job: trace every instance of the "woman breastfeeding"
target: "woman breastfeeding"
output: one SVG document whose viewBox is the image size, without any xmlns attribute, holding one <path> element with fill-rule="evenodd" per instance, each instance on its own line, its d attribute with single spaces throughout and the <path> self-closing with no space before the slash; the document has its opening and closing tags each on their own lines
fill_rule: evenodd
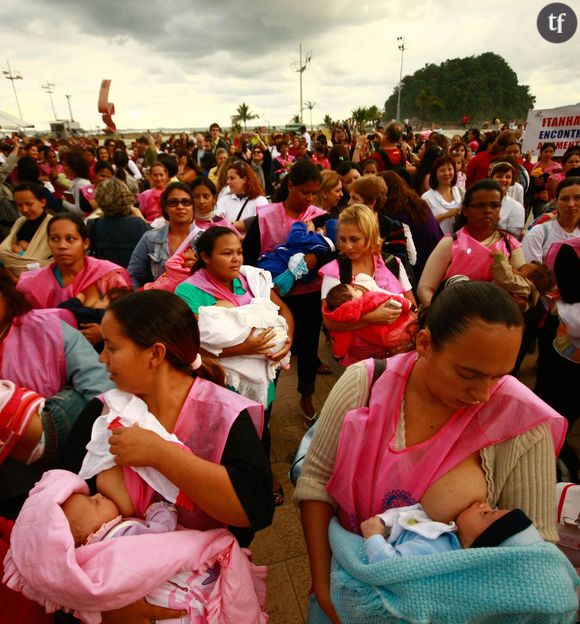
<svg viewBox="0 0 580 624">
<path fill-rule="evenodd" d="M 179 525 L 204 531 L 219 527 L 229 527 L 243 547 L 249 544 L 255 531 L 269 525 L 273 516 L 272 483 L 269 463 L 260 442 L 263 420 L 262 406 L 223 388 L 223 369 L 214 361 L 200 356 L 199 329 L 194 315 L 186 304 L 172 293 L 152 290 L 120 297 L 108 309 L 103 320 L 104 349 L 101 358 L 118 389 L 142 399 L 148 410 L 167 431 L 176 435 L 189 452 L 149 430 L 141 427 L 117 427 L 110 438 L 110 450 L 119 466 L 153 467 L 193 503 L 193 511 L 178 505 Z M 179 616 L 176 612 L 154 607 L 143 599 L 103 615 L 103 622 L 128 624 Z M 103 404 L 97 399 L 88 405 L 70 436 L 79 435 L 76 446 L 82 448 L 91 434 L 92 422 L 103 412 Z M 115 490 L 103 486 L 103 481 L 97 477 L 97 487 L 104 489 L 102 493 L 115 499 Z M 140 503 L 132 498 L 131 502 L 140 513 Z"/>
<path fill-rule="evenodd" d="M 399 260 L 392 256 L 390 266 L 386 265 L 381 252 L 381 244 L 376 217 L 368 207 L 363 205 L 350 205 L 342 211 L 339 217 L 337 238 L 340 251 L 339 258 L 325 265 L 319 272 L 323 277 L 321 292 L 322 304 L 325 308 L 327 297 L 331 289 L 342 283 L 359 285 L 366 289 L 363 279 L 372 278 L 377 287 L 395 295 L 403 295 L 414 306 L 414 299 L 409 281 Z M 325 315 L 323 324 L 332 332 L 349 332 L 375 325 L 387 325 L 395 323 L 402 314 L 402 307 L 393 308 L 386 303 L 367 313 L 359 320 L 340 321 Z M 370 344 L 355 334 L 347 351 L 340 361 L 345 366 L 369 357 L 388 356 L 392 351 L 384 347 L 380 348 L 375 344 Z M 403 348 L 410 343 L 409 335 L 404 343 L 399 346 Z M 397 268 L 400 272 L 397 277 Z"/>
<path fill-rule="evenodd" d="M 499 183 L 493 180 L 486 179 L 476 182 L 467 189 L 463 202 L 462 215 L 464 225 L 453 235 L 442 238 L 429 257 L 418 286 L 418 297 L 422 305 L 428 307 L 434 294 L 440 286 L 441 282 L 457 275 L 464 275 L 473 280 L 491 281 L 492 250 L 499 250 L 508 258 L 513 268 L 517 269 L 525 262 L 520 243 L 511 235 L 498 229 L 498 224 L 504 191 Z"/>
<path fill-rule="evenodd" d="M 293 223 L 308 222 L 319 216 L 327 214 L 321 209 L 313 205 L 321 180 L 320 170 L 310 161 L 300 161 L 294 165 L 283 181 L 272 204 L 260 207 L 257 216 L 249 227 L 243 243 L 244 258 L 248 264 L 255 266 L 260 256 L 286 241 Z M 317 369 L 320 364 L 317 353 L 320 331 L 322 323 L 319 295 L 321 281 L 316 279 L 307 284 L 297 283 L 284 300 L 295 320 L 293 354 L 297 356 L 298 364 L 298 391 L 301 396 L 300 407 L 305 419 L 310 420 L 317 416 L 312 400 L 314 394 Z M 312 254 L 306 254 L 304 259 L 309 271 L 325 263 L 326 258 L 318 258 Z"/>
<path fill-rule="evenodd" d="M 87 256 L 89 242 L 86 225 L 82 219 L 73 213 L 58 214 L 49 221 L 47 229 L 48 243 L 54 261 L 45 267 L 31 271 L 22 274 L 17 285 L 19 291 L 23 293 L 34 308 L 54 308 L 69 299 L 82 296 L 84 300 L 102 301 L 109 291 L 115 288 L 127 288 L 131 285 L 129 275 L 125 269 L 111 262 Z M 99 325 L 95 323 L 87 323 L 80 327 L 81 331 L 90 342 L 95 344 L 101 340 Z"/>
<path fill-rule="evenodd" d="M 45 265 L 50 261 L 51 252 L 48 246 L 46 233 L 48 224 L 52 216 L 47 212 L 44 191 L 41 185 L 33 183 L 25 183 L 17 185 L 13 192 L 15 202 L 21 216 L 14 223 L 8 235 L 0 244 L 0 261 L 5 268 L 15 281 L 22 272 Z"/>
<path fill-rule="evenodd" d="M 420 502 L 430 519 L 446 523 L 455 519 L 462 510 L 479 500 L 507 509 L 522 508 L 545 539 L 556 543 L 558 536 L 555 524 L 555 451 L 560 447 L 566 431 L 563 419 L 509 374 L 516 360 L 524 322 L 516 305 L 506 293 L 490 283 L 468 282 L 453 285 L 443 290 L 424 317 L 416 337 L 416 351 L 388 358 L 385 371 L 370 388 L 372 361 L 351 366 L 334 387 L 325 405 L 297 487 L 295 501 L 299 504 L 310 561 L 314 593 L 319 605 L 332 622 L 344 621 L 331 600 L 330 555 L 337 556 L 340 542 L 328 539 L 329 525 L 337 509 L 341 529 L 332 521 L 331 537 L 344 530 L 360 534 L 360 522 L 387 509 Z M 439 568 L 414 569 L 431 584 L 403 606 L 429 605 L 429 615 L 396 614 L 405 621 L 448 621 L 430 610 L 445 609 L 445 602 L 425 599 L 424 591 L 436 591 L 447 570 L 454 579 L 458 571 Z M 402 582 L 392 588 L 396 595 L 416 576 L 408 573 L 406 582 L 396 575 L 396 561 L 388 561 L 394 577 Z M 462 584 L 467 577 L 462 576 L 457 587 L 467 602 L 474 599 Z M 357 582 L 363 597 L 373 574 Z M 475 577 L 479 560 L 474 552 L 473 563 Z M 460 614 L 467 604 L 453 604 Z M 481 576 L 471 582 L 481 589 Z M 497 594 L 488 599 L 496 605 Z"/>
</svg>

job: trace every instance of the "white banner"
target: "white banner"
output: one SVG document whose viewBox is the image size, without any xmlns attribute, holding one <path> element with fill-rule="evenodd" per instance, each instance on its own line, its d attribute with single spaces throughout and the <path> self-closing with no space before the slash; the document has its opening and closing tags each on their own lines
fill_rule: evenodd
<svg viewBox="0 0 580 624">
<path fill-rule="evenodd" d="M 527 124 L 524 135 L 523 148 L 524 153 L 529 151 L 537 156 L 543 143 L 550 142 L 555 144 L 556 148 L 555 155 L 560 157 L 569 148 L 580 144 L 580 106 L 565 106 L 552 109 L 533 110 L 528 113 Z"/>
</svg>

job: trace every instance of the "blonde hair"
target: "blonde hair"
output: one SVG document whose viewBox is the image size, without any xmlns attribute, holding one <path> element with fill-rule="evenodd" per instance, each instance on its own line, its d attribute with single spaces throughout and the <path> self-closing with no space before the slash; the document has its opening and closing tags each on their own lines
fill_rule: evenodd
<svg viewBox="0 0 580 624">
<path fill-rule="evenodd" d="M 367 205 L 375 201 L 374 210 L 379 213 L 386 201 L 388 189 L 385 180 L 377 175 L 364 175 L 353 182 L 349 191 L 350 195 L 354 192 L 361 196 Z"/>
<path fill-rule="evenodd" d="M 322 180 L 314 204 L 319 207 L 323 206 L 325 193 L 336 187 L 341 180 L 341 178 L 335 171 L 331 170 L 325 170 L 321 172 Z"/>
<path fill-rule="evenodd" d="M 360 204 L 355 204 L 346 207 L 339 215 L 338 228 L 340 232 L 340 225 L 353 225 L 362 233 L 367 242 L 365 250 L 373 255 L 380 254 L 382 246 L 382 240 L 379 233 L 378 219 L 371 209 L 364 205 Z"/>
</svg>

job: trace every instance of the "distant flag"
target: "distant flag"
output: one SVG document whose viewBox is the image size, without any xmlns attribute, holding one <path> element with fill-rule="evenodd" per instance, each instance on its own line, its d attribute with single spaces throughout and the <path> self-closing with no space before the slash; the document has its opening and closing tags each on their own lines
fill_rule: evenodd
<svg viewBox="0 0 580 624">
<path fill-rule="evenodd" d="M 111 133 L 116 133 L 116 126 L 112 119 L 112 115 L 115 114 L 115 109 L 114 104 L 108 101 L 110 84 L 111 84 L 111 80 L 103 80 L 100 89 L 98 103 L 98 112 L 102 113 L 102 119 L 106 126 L 107 130 Z"/>
</svg>

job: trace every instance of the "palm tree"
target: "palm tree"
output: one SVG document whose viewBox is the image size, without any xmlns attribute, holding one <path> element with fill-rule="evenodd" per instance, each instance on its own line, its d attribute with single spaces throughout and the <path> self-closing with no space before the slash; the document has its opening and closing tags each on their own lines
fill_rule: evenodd
<svg viewBox="0 0 580 624">
<path fill-rule="evenodd" d="M 306 101 L 305 103 L 304 101 L 304 106 L 309 109 L 310 113 L 311 131 L 313 130 L 312 115 L 312 110 L 316 104 L 316 102 Z"/>
<path fill-rule="evenodd" d="M 379 109 L 376 105 L 372 105 L 367 108 L 367 121 L 372 121 L 370 122 L 377 123 L 380 119 L 381 115 L 381 111 Z"/>
<path fill-rule="evenodd" d="M 328 114 L 326 114 L 323 119 L 323 124 L 329 128 L 333 125 L 334 121 L 333 123 L 332 117 Z"/>
<path fill-rule="evenodd" d="M 296 114 L 292 116 L 290 123 L 293 124 L 297 124 L 301 123 L 301 119 L 299 114 Z"/>
<path fill-rule="evenodd" d="M 235 115 L 232 117 L 232 121 L 236 120 L 235 121 L 243 123 L 244 131 L 246 131 L 246 125 L 248 121 L 259 118 L 259 115 L 251 112 L 249 105 L 243 102 L 237 107 Z"/>
<path fill-rule="evenodd" d="M 365 107 L 359 107 L 351 111 L 351 117 L 358 126 L 360 131 L 362 132 L 364 131 L 364 127 L 368 118 L 368 109 Z"/>
</svg>

